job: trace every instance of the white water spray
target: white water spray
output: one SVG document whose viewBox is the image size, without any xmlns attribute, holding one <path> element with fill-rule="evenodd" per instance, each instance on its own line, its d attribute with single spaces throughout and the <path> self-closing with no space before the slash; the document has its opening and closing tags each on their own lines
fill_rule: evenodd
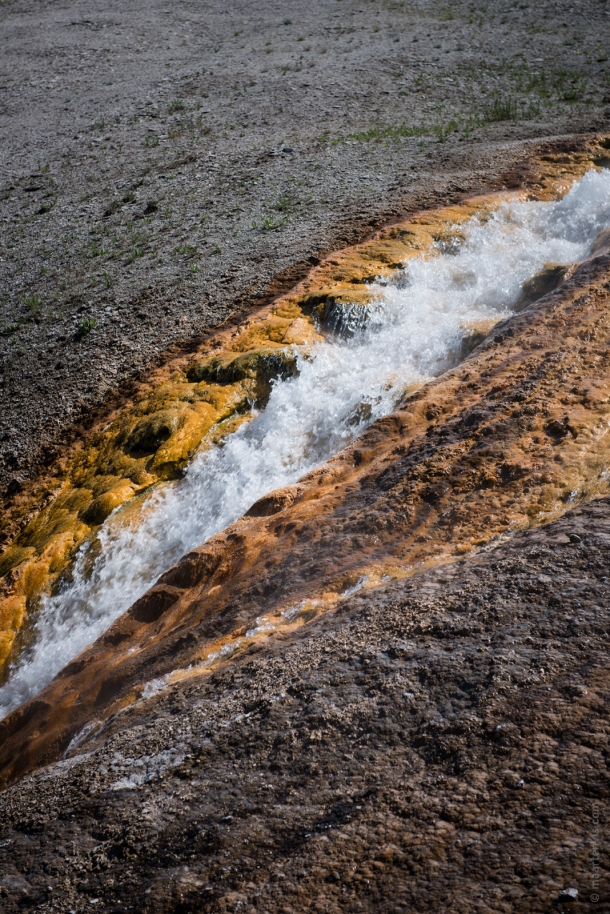
<svg viewBox="0 0 610 914">
<path fill-rule="evenodd" d="M 253 417 L 220 446 L 194 456 L 184 479 L 149 494 L 136 524 L 129 522 L 134 513 L 120 509 L 105 522 L 93 543 L 82 546 L 74 565 L 72 578 L 59 593 L 44 600 L 36 622 L 31 646 L 21 655 L 0 691 L 0 717 L 42 689 L 71 659 L 110 626 L 174 561 L 239 518 L 258 498 L 275 489 L 291 483 L 327 459 L 360 434 L 369 423 L 393 410 L 407 386 L 435 377 L 456 362 L 466 323 L 508 317 L 524 282 L 549 261 L 569 263 L 583 258 L 599 231 L 610 225 L 610 171 L 590 172 L 558 203 L 506 203 L 485 222 L 475 218 L 465 227 L 466 239 L 458 251 L 408 261 L 404 286 L 372 286 L 382 298 L 350 337 L 334 336 L 298 358 L 299 376 L 275 383 L 266 409 Z"/>
</svg>

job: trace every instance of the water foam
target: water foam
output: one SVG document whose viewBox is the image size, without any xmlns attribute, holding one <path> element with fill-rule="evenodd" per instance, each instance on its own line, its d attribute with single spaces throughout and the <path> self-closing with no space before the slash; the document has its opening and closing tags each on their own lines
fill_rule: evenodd
<svg viewBox="0 0 610 914">
<path fill-rule="evenodd" d="M 136 524 L 132 512 L 120 509 L 106 521 L 93 542 L 81 547 L 69 582 L 56 594 L 45 599 L 36 620 L 31 647 L 23 653 L 0 690 L 1 717 L 41 689 L 71 659 L 110 626 L 172 563 L 240 517 L 254 501 L 276 488 L 290 484 L 340 450 L 373 421 L 392 410 L 408 387 L 440 374 L 456 361 L 466 324 L 508 316 L 524 282 L 549 261 L 567 263 L 582 259 L 598 232 L 610 224 L 610 171 L 587 173 L 559 203 L 524 202 L 503 204 L 488 220 L 473 219 L 464 229 L 466 237 L 458 250 L 409 261 L 401 283 L 371 287 L 381 298 L 361 322 L 348 313 L 349 335 L 334 334 L 307 354 L 298 353 L 299 376 L 275 384 L 267 406 L 217 448 L 195 455 L 184 479 L 148 495 Z"/>
</svg>

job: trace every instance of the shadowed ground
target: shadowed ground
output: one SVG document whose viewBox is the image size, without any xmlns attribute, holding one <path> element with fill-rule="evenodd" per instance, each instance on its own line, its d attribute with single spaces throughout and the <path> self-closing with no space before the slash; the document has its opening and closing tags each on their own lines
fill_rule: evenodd
<svg viewBox="0 0 610 914">
<path fill-rule="evenodd" d="M 2 910 L 89 911 L 91 898 L 102 911 L 323 911 L 550 912 L 575 909 L 555 902 L 563 888 L 579 889 L 578 911 L 594 911 L 591 855 L 599 843 L 602 869 L 596 893 L 607 899 L 607 844 L 608 756 L 605 715 L 608 699 L 607 630 L 610 506 L 606 499 L 574 511 L 551 526 L 525 533 L 487 553 L 354 597 L 295 636 L 252 647 L 241 659 L 208 677 L 180 683 L 120 717 L 70 759 L 29 778 L 2 794 Z M 592 830 L 597 813 L 602 816 L 599 835 Z"/>
</svg>

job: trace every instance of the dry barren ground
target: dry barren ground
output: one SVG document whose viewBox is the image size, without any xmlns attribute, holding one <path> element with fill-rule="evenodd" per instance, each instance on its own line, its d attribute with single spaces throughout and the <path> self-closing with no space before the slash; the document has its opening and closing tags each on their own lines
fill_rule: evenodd
<svg viewBox="0 0 610 914">
<path fill-rule="evenodd" d="M 3 0 L 0 66 L 0 266 L 0 480 L 3 491 L 15 491 L 42 462 L 50 463 L 77 423 L 90 419 L 91 411 L 175 345 L 183 345 L 261 297 L 280 273 L 293 277 L 319 253 L 366 234 L 370 226 L 422 204 L 442 200 L 487 182 L 522 154 L 521 140 L 605 129 L 610 119 L 610 7 L 606 0 L 537 3 L 326 0 L 275 2 L 140 2 Z"/>
</svg>

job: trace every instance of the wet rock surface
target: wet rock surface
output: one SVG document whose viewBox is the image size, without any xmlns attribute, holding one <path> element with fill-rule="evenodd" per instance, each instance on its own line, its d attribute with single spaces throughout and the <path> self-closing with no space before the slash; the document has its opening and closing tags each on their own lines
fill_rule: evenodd
<svg viewBox="0 0 610 914">
<path fill-rule="evenodd" d="M 0 777 L 5 783 L 61 756 L 73 738 L 93 720 L 106 720 L 140 699 L 150 681 L 205 671 L 215 658 L 243 650 L 269 626 L 279 635 L 291 624 L 302 624 L 310 612 L 329 611 L 354 588 L 406 575 L 424 564 L 454 558 L 528 526 L 548 523 L 578 503 L 609 494 L 606 437 L 610 412 L 608 351 L 610 254 L 598 254 L 584 261 L 561 287 L 505 322 L 460 365 L 405 397 L 395 412 L 376 421 L 350 446 L 300 480 L 299 485 L 256 504 L 246 515 L 187 555 L 163 575 L 145 597 L 141 614 L 138 602 L 40 694 L 0 722 Z"/>
<path fill-rule="evenodd" d="M 605 816 L 608 799 L 608 750 L 604 711 L 609 697 L 607 604 L 609 591 L 610 501 L 603 499 L 577 509 L 551 525 L 526 532 L 481 553 L 354 596 L 299 631 L 258 646 L 212 674 L 172 685 L 110 721 L 99 735 L 92 725 L 62 762 L 38 772 L 1 794 L 0 891 L 3 910 L 110 911 L 114 912 L 353 911 L 559 912 L 577 909 L 601 910 L 609 889 L 604 850 L 606 837 L 594 837 L 594 816 Z M 601 875 L 592 889 L 591 854 L 601 839 Z"/>
<path fill-rule="evenodd" d="M 125 504 L 134 524 L 146 509 L 142 501 L 134 498 L 151 487 L 181 476 L 197 449 L 213 447 L 247 418 L 253 403 L 259 408 L 266 406 L 273 382 L 298 373 L 294 345 L 305 347 L 323 340 L 325 334 L 348 337 L 374 319 L 380 292 L 371 293 L 371 282 L 400 285 L 406 278 L 408 261 L 449 250 L 455 254 L 464 238 L 463 225 L 475 218 L 483 220 L 509 199 L 555 201 L 567 193 L 573 182 L 604 162 L 610 142 L 606 135 L 545 144 L 497 181 L 488 193 L 465 196 L 458 204 L 421 211 L 374 232 L 364 243 L 347 247 L 323 258 L 287 293 L 242 321 L 204 340 L 194 359 L 186 356 L 170 359 L 162 370 L 153 373 L 139 393 L 114 412 L 110 421 L 92 418 L 92 428 L 76 446 L 64 448 L 61 465 L 40 476 L 33 485 L 14 493 L 10 506 L 0 519 L 0 540 L 5 541 L 0 563 L 0 669 L 18 658 L 30 624 L 39 609 L 42 596 L 57 587 L 83 543 L 114 509 Z M 577 267 L 547 263 L 539 273 L 525 283 L 516 310 L 520 311 L 559 286 Z M 493 318 L 462 325 L 461 359 L 482 342 L 495 323 Z M 596 257 L 608 252 L 604 230 L 592 248 Z M 562 420 L 553 420 L 562 435 Z M 356 411 L 354 422 L 366 416 Z M 475 277 L 464 274 L 464 284 Z"/>
</svg>

